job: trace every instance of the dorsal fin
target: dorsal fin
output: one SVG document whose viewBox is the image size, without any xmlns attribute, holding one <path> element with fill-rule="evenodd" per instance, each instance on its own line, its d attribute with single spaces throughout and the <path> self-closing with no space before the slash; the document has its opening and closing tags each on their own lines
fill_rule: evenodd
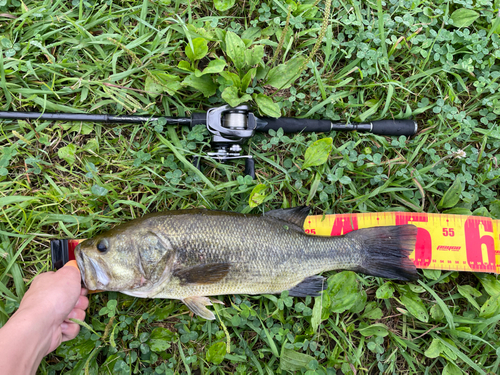
<svg viewBox="0 0 500 375">
<path fill-rule="evenodd" d="M 304 222 L 309 213 L 310 209 L 308 206 L 301 206 L 292 208 L 284 209 L 278 209 L 266 212 L 264 215 L 267 217 L 278 219 L 294 225 L 298 227 L 302 232 L 303 228 Z"/>
</svg>

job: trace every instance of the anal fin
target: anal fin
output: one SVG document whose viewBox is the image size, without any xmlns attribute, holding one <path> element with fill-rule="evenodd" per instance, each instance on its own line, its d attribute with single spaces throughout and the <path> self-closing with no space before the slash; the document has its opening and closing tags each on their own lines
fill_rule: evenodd
<svg viewBox="0 0 500 375">
<path fill-rule="evenodd" d="M 321 276 L 316 275 L 312 276 L 306 278 L 301 282 L 289 290 L 289 296 L 300 297 L 312 296 L 313 297 L 319 296 L 321 292 L 327 288 L 327 283 L 325 282 L 325 278 Z"/>
<path fill-rule="evenodd" d="M 201 296 L 193 296 L 191 297 L 187 297 L 181 300 L 189 309 L 191 311 L 195 314 L 205 319 L 210 320 L 215 320 L 215 317 L 213 313 L 204 306 L 212 305 L 212 302 L 216 303 L 223 304 L 220 300 L 211 300 L 207 297 Z"/>
</svg>

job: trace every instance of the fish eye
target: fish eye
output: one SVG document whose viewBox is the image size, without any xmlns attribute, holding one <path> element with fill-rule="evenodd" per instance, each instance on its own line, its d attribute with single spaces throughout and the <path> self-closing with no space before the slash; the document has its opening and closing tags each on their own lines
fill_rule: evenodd
<svg viewBox="0 0 500 375">
<path fill-rule="evenodd" d="M 105 239 L 103 239 L 98 242 L 96 247 L 99 252 L 103 253 L 107 252 L 108 248 L 108 241 Z"/>
</svg>

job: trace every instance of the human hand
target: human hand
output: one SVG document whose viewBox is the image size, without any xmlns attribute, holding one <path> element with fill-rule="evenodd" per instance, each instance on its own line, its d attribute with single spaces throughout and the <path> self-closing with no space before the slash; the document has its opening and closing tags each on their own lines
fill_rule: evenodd
<svg viewBox="0 0 500 375">
<path fill-rule="evenodd" d="M 75 264 L 74 267 L 66 266 L 56 272 L 49 272 L 37 275 L 22 300 L 19 308 L 0 330 L 0 373 L 5 374 L 35 374 L 43 357 L 55 349 L 64 341 L 73 339 L 78 333 L 80 328 L 78 324 L 69 321 L 72 317 L 83 321 L 88 303 L 86 295 L 86 289 L 81 288 L 81 275 Z"/>
<path fill-rule="evenodd" d="M 88 306 L 87 290 L 81 287 L 81 276 L 77 266 L 68 264 L 56 272 L 47 272 L 36 276 L 27 292 L 21 302 L 18 313 L 26 319 L 32 319 L 42 325 L 46 328 L 45 340 L 41 344 L 43 349 L 42 354 L 44 356 L 57 348 L 63 341 L 67 341 L 75 338 L 78 334 L 80 329 L 79 325 L 68 320 L 72 318 L 84 321 L 85 315 L 85 310 Z"/>
</svg>

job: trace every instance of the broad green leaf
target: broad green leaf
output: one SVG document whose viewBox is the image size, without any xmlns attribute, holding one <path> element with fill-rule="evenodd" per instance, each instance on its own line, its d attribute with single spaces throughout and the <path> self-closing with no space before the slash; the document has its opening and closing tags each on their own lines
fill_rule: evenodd
<svg viewBox="0 0 500 375">
<path fill-rule="evenodd" d="M 281 116 L 279 105 L 272 100 L 272 99 L 267 96 L 263 94 L 254 94 L 253 98 L 254 98 L 260 111 L 264 114 L 271 117 L 277 118 Z"/>
<path fill-rule="evenodd" d="M 474 296 L 478 297 L 482 295 L 481 293 L 471 286 L 467 285 L 458 285 L 457 288 L 459 293 L 469 301 L 476 309 L 480 310 L 480 307 L 476 301 L 473 296 Z"/>
<path fill-rule="evenodd" d="M 158 83 L 153 79 L 149 76 L 148 76 L 145 81 L 145 90 L 148 94 L 150 97 L 154 98 L 161 94 L 164 90 L 161 84 Z"/>
<path fill-rule="evenodd" d="M 79 335 L 75 338 L 64 345 L 61 345 L 57 348 L 56 353 L 57 355 L 66 359 L 74 361 L 78 358 L 85 357 L 95 348 L 95 341 L 88 338 L 86 339 L 84 335 Z M 96 333 L 87 323 L 74 319 L 70 320 L 86 328 L 95 333 Z"/>
<path fill-rule="evenodd" d="M 331 151 L 332 150 L 333 140 L 332 138 L 324 138 L 316 141 L 310 145 L 307 149 L 305 153 L 305 159 L 301 169 L 305 169 L 314 166 L 318 166 L 323 164 L 327 161 Z"/>
<path fill-rule="evenodd" d="M 214 0 L 214 6 L 218 11 L 222 11 L 223 12 L 228 10 L 235 5 L 235 0 Z"/>
<path fill-rule="evenodd" d="M 248 87 L 250 83 L 255 76 L 257 69 L 255 68 L 253 68 L 249 70 L 241 80 L 241 85 L 240 90 L 244 92 Z"/>
<path fill-rule="evenodd" d="M 441 270 L 425 269 L 421 270 L 423 271 L 425 277 L 432 280 L 437 280 L 440 278 L 441 274 Z"/>
<path fill-rule="evenodd" d="M 240 97 L 239 94 L 238 90 L 235 86 L 232 86 L 225 88 L 221 96 L 231 107 L 235 107 L 241 104 L 249 101 L 252 99 L 250 95 L 246 94 Z"/>
<path fill-rule="evenodd" d="M 492 19 L 492 23 L 491 28 L 489 33 L 493 33 L 500 34 L 500 15 L 497 14 L 497 17 Z M 497 111 L 494 111 L 494 113 L 498 114 Z M 500 7 L 496 7 L 496 9 L 500 8 Z"/>
<path fill-rule="evenodd" d="M 366 306 L 365 311 L 362 316 L 362 318 L 377 320 L 382 318 L 383 314 L 382 310 L 378 307 L 377 306 L 377 302 L 371 302 Z"/>
<path fill-rule="evenodd" d="M 152 331 L 148 341 L 148 345 L 153 352 L 162 352 L 170 348 L 173 340 L 175 339 L 176 335 L 175 333 L 165 328 L 161 327 L 157 327 Z"/>
<path fill-rule="evenodd" d="M 425 290 L 422 286 L 413 284 L 414 283 L 411 283 L 407 284 L 411 291 L 415 293 L 421 293 L 425 292 Z"/>
<path fill-rule="evenodd" d="M 480 207 L 473 211 L 472 215 L 476 216 L 489 217 L 491 218 L 492 217 L 488 211 L 489 210 L 485 207 Z"/>
<path fill-rule="evenodd" d="M 189 71 L 187 72 L 192 72 L 193 70 L 193 69 L 189 63 L 189 62 L 183 60 L 178 63 L 178 68 L 182 70 Z"/>
<path fill-rule="evenodd" d="M 290 87 L 294 82 L 300 72 L 300 68 L 301 68 L 306 58 L 300 56 L 292 59 L 283 64 L 281 64 L 274 68 L 269 72 L 268 77 L 266 84 L 270 85 L 278 89 L 285 89 Z"/>
<path fill-rule="evenodd" d="M 288 349 L 283 346 L 280 358 L 280 369 L 284 371 L 295 372 L 307 367 L 310 362 L 316 358 L 306 354 L 300 353 L 291 349 Z"/>
<path fill-rule="evenodd" d="M 217 88 L 216 84 L 212 80 L 211 76 L 207 75 L 201 77 L 197 77 L 193 74 L 191 74 L 186 77 L 182 83 L 185 86 L 189 86 L 201 92 L 205 97 L 209 97 L 215 94 Z"/>
<path fill-rule="evenodd" d="M 83 135 L 87 135 L 93 132 L 94 126 L 94 124 L 92 123 L 84 123 L 82 122 L 81 124 L 75 125 L 71 127 L 70 131 L 78 132 L 78 133 Z"/>
<path fill-rule="evenodd" d="M 361 329 L 360 328 L 359 333 L 365 337 L 370 336 L 375 336 L 384 337 L 388 335 L 389 334 L 388 327 L 381 323 L 377 323 Z"/>
<path fill-rule="evenodd" d="M 454 364 L 450 362 L 448 362 L 446 366 L 444 368 L 442 372 L 442 375 L 462 375 L 463 373 L 460 369 L 459 367 L 458 367 Z"/>
<path fill-rule="evenodd" d="M 72 165 L 76 160 L 76 155 L 75 157 L 76 151 L 76 147 L 75 145 L 70 143 L 66 146 L 59 149 L 58 151 L 58 155 L 60 158 L 65 160 L 68 164 Z"/>
<path fill-rule="evenodd" d="M 349 312 L 358 314 L 359 313 L 365 308 L 367 300 L 367 295 L 365 290 L 361 290 L 357 295 L 356 301 L 353 305 L 349 310 Z"/>
<path fill-rule="evenodd" d="M 167 92 L 170 95 L 175 95 L 178 90 L 182 89 L 181 81 L 181 78 L 175 75 L 168 74 L 164 72 L 158 71 L 155 71 L 151 72 L 161 83 L 163 87 L 163 90 Z M 186 61 L 185 63 L 189 65 Z"/>
<path fill-rule="evenodd" d="M 225 80 L 229 82 L 230 85 L 231 81 L 235 87 L 239 88 L 241 87 L 241 81 L 238 75 L 237 74 L 225 71 L 222 71 L 220 74 Z"/>
<path fill-rule="evenodd" d="M 458 350 L 456 344 L 450 339 L 446 337 L 441 337 L 440 339 L 443 347 L 443 351 L 445 355 L 447 355 L 450 359 L 455 360 L 457 359 L 457 355 L 455 351 L 451 348 L 452 346 L 453 348 Z M 446 345 L 447 342 L 451 347 Z"/>
<path fill-rule="evenodd" d="M 425 356 L 429 358 L 436 358 L 440 355 L 444 348 L 439 339 L 433 339 L 430 346 L 429 347 L 424 353 Z"/>
<path fill-rule="evenodd" d="M 460 194 L 462 193 L 462 186 L 461 182 L 459 178 L 457 178 L 452 185 L 446 192 L 442 198 L 438 205 L 438 208 L 450 208 L 454 206 L 458 203 L 460 198 Z"/>
<path fill-rule="evenodd" d="M 490 318 L 500 313 L 500 294 L 489 298 L 483 305 L 480 310 L 479 316 L 486 319 Z"/>
<path fill-rule="evenodd" d="M 453 26 L 460 28 L 469 26 L 479 17 L 479 13 L 473 10 L 464 8 L 463 8 L 455 10 L 452 14 L 450 18 L 453 20 Z"/>
<path fill-rule="evenodd" d="M 167 319 L 171 314 L 172 316 L 172 312 L 175 308 L 175 304 L 171 303 L 164 307 L 157 307 L 154 312 L 154 316 L 156 320 L 163 320 Z"/>
<path fill-rule="evenodd" d="M 311 327 L 315 335 L 317 331 L 322 320 L 323 300 L 323 296 L 317 296 L 319 297 L 315 297 L 315 301 L 312 312 L 311 321 Z"/>
<path fill-rule="evenodd" d="M 267 189 L 267 186 L 264 184 L 257 184 L 253 189 L 250 195 L 249 202 L 249 206 L 253 208 L 254 207 L 256 207 L 261 204 L 268 195 L 264 193 Z"/>
<path fill-rule="evenodd" d="M 408 290 L 407 292 L 401 294 L 401 301 L 402 303 L 414 317 L 423 322 L 428 322 L 429 316 L 424 304 L 418 295 Z"/>
<path fill-rule="evenodd" d="M 490 296 L 494 296 L 500 294 L 500 281 L 496 279 L 496 277 L 490 274 L 480 273 L 476 273 L 475 275 L 480 281 L 485 290 Z"/>
<path fill-rule="evenodd" d="M 219 73 L 223 71 L 225 66 L 226 66 L 226 62 L 224 60 L 220 59 L 215 59 L 211 61 L 210 61 L 206 68 L 202 71 L 196 70 L 195 73 L 196 76 L 199 77 L 203 75 L 208 74 Z"/>
<path fill-rule="evenodd" d="M 196 38 L 192 40 L 192 46 L 189 42 L 185 48 L 185 53 L 188 58 L 193 62 L 197 60 L 199 60 L 206 56 L 208 52 L 208 48 L 207 41 L 203 38 Z"/>
<path fill-rule="evenodd" d="M 226 353 L 226 344 L 222 342 L 218 342 L 211 345 L 206 354 L 206 360 L 209 362 L 216 364 L 216 365 L 221 363 L 224 359 L 224 357 Z"/>
<path fill-rule="evenodd" d="M 393 296 L 394 290 L 395 290 L 393 285 L 391 281 L 384 283 L 382 286 L 377 289 L 376 293 L 376 297 L 381 299 L 385 299 L 392 298 Z"/>
<path fill-rule="evenodd" d="M 239 71 L 244 67 L 245 63 L 245 55 L 246 47 L 244 43 L 238 35 L 231 31 L 227 31 L 225 40 L 226 46 L 226 53 L 229 58 L 234 62 L 235 68 Z"/>
<path fill-rule="evenodd" d="M 108 193 L 108 189 L 107 189 L 96 184 L 94 184 L 91 188 L 92 195 L 93 194 L 97 196 L 104 196 Z"/>
<path fill-rule="evenodd" d="M 3 197 L 0 197 L 0 209 L 7 205 L 12 204 L 33 200 L 39 200 L 39 199 L 35 197 L 25 196 L 7 196 Z"/>
<path fill-rule="evenodd" d="M 461 207 L 457 207 L 447 210 L 443 211 L 442 213 L 446 214 L 463 215 L 472 215 L 472 213 L 469 209 Z"/>
<path fill-rule="evenodd" d="M 430 310 L 430 314 L 432 318 L 433 319 L 437 321 L 442 321 L 445 317 L 444 313 L 440 306 L 437 304 L 436 304 L 432 306 Z"/>
<path fill-rule="evenodd" d="M 264 56 L 264 46 L 262 45 L 258 45 L 256 46 L 255 46 L 251 49 L 247 49 L 245 52 L 245 61 L 248 66 L 253 66 L 259 64 L 262 60 Z"/>
<path fill-rule="evenodd" d="M 489 211 L 496 219 L 500 219 L 500 200 L 494 200 L 494 201 L 490 203 L 489 210 Z M 500 20 L 500 17 L 499 18 Z"/>
<path fill-rule="evenodd" d="M 334 275 L 328 279 L 328 292 L 330 299 L 330 311 L 336 313 L 341 313 L 351 308 L 356 303 L 359 292 L 359 287 L 357 282 L 355 273 L 351 271 L 344 271 Z"/>
<path fill-rule="evenodd" d="M 259 27 L 250 27 L 244 30 L 241 36 L 241 38 L 244 40 L 248 40 L 252 41 L 257 39 L 260 38 L 260 37 L 262 33 L 262 29 Z"/>
</svg>

